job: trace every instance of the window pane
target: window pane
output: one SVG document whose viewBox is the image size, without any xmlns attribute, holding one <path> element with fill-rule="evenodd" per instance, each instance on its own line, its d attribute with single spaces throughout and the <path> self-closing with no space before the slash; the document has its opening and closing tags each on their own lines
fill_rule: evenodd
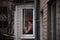
<svg viewBox="0 0 60 40">
<path fill-rule="evenodd" d="M 23 29 L 23 34 L 33 34 L 33 9 L 23 9 L 23 22 L 24 28 L 23 26 L 24 31 Z"/>
</svg>

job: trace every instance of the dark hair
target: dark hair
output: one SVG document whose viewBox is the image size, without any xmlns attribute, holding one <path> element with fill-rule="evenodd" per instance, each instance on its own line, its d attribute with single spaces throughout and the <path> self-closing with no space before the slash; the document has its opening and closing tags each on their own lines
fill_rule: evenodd
<svg viewBox="0 0 60 40">
<path fill-rule="evenodd" d="M 33 23 L 33 21 L 31 20 L 27 21 Z"/>
</svg>

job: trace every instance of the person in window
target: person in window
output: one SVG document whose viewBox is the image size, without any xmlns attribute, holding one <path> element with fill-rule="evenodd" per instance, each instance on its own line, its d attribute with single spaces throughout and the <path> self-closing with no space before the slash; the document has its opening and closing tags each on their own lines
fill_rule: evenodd
<svg viewBox="0 0 60 40">
<path fill-rule="evenodd" d="M 29 20 L 26 28 L 26 25 L 24 28 L 24 34 L 33 34 L 33 25 L 32 20 Z"/>
</svg>

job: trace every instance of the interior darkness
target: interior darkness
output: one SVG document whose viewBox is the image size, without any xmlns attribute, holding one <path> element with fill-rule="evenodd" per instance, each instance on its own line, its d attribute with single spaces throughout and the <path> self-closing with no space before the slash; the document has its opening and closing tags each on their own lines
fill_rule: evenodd
<svg viewBox="0 0 60 40">
<path fill-rule="evenodd" d="M 0 7 L 0 28 L 3 27 L 7 27 L 8 25 L 8 23 L 7 16 L 8 18 L 7 14 L 8 16 L 7 12 L 7 8 L 5 7 Z"/>
<path fill-rule="evenodd" d="M 20 4 L 27 3 L 33 3 L 35 1 L 33 0 L 15 0 L 16 3 L 22 3 Z"/>
<path fill-rule="evenodd" d="M 33 25 L 33 9 L 23 9 L 23 14 L 24 18 L 23 16 L 24 20 L 23 19 L 25 27 L 27 27 L 28 30 L 28 21 L 32 22 Z M 27 34 L 33 34 L 33 29 L 31 29 Z M 23 34 L 26 34 L 26 33 L 23 32 Z"/>
</svg>

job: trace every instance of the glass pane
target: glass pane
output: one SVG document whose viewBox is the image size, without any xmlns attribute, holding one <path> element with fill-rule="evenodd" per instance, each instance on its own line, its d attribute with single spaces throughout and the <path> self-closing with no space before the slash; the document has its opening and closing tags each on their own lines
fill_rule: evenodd
<svg viewBox="0 0 60 40">
<path fill-rule="evenodd" d="M 33 9 L 23 9 L 23 26 L 24 24 L 23 29 L 23 34 L 33 34 Z"/>
</svg>

